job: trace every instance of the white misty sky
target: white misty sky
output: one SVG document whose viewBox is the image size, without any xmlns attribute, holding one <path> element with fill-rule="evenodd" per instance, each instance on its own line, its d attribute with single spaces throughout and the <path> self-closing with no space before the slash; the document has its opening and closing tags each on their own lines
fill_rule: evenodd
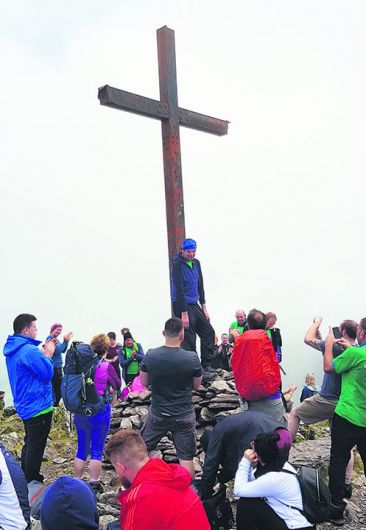
<svg viewBox="0 0 366 530">
<path fill-rule="evenodd" d="M 321 362 L 317 355 L 303 345 L 303 335 L 315 314 L 323 314 L 326 324 L 337 324 L 341 319 L 365 317 L 362 283 L 365 255 L 363 242 L 365 177 L 365 25 L 366 5 L 362 0 L 349 3 L 333 0 L 233 1 L 114 1 L 85 0 L 57 2 L 20 0 L 3 6 L 0 22 L 0 43 L 2 52 L 0 101 L 1 227 L 2 254 L 0 336 L 4 342 L 15 316 L 23 311 L 37 314 L 42 340 L 53 322 L 60 321 L 80 339 L 89 340 L 94 333 L 129 326 L 146 348 L 161 343 L 160 330 L 170 311 L 166 228 L 160 123 L 100 106 L 97 97 L 97 87 L 106 84 L 159 99 L 156 41 L 156 28 L 166 25 L 175 30 L 179 100 L 180 106 L 231 121 L 227 138 L 181 129 L 182 159 L 187 236 L 196 238 L 204 275 L 208 308 L 217 333 L 225 332 L 238 306 L 248 310 L 253 307 L 277 312 L 284 339 L 284 367 L 299 385 L 309 367 L 321 376 Z"/>
</svg>

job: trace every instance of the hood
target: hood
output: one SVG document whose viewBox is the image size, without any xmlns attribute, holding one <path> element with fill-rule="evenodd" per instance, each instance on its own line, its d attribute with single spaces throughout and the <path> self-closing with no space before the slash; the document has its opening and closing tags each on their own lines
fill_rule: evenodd
<svg viewBox="0 0 366 530">
<path fill-rule="evenodd" d="M 41 508 L 41 522 L 43 530 L 98 530 L 99 526 L 99 517 L 96 505 L 96 500 L 95 495 L 89 485 L 80 480 L 65 476 L 61 476 L 55 483 L 50 486 L 45 495 Z"/>
<path fill-rule="evenodd" d="M 3 351 L 5 356 L 11 356 L 18 352 L 20 348 L 28 344 L 38 347 L 42 342 L 27 336 L 18 334 L 9 335 Z"/>
<path fill-rule="evenodd" d="M 136 476 L 132 486 L 135 486 L 141 483 L 146 484 L 156 484 L 178 490 L 186 490 L 190 485 L 191 481 L 191 477 L 187 470 L 177 464 L 169 464 L 158 458 L 153 458 L 142 468 Z"/>
<path fill-rule="evenodd" d="M 154 485 L 162 487 L 166 487 L 175 490 L 185 490 L 189 488 L 191 483 L 191 477 L 188 471 L 179 465 L 177 464 L 168 464 L 158 458 L 151 458 L 138 473 L 133 481 L 132 486 L 123 491 L 118 495 L 118 499 L 123 503 L 124 498 L 128 496 L 134 488 L 140 485 Z"/>
</svg>

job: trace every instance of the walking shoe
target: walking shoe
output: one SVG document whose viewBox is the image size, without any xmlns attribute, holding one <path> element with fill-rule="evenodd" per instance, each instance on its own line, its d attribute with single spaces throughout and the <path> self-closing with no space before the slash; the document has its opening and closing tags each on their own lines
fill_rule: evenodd
<svg viewBox="0 0 366 530">
<path fill-rule="evenodd" d="M 344 490 L 345 489 L 344 497 L 347 499 L 351 499 L 352 495 L 352 484 L 345 484 Z"/>
<path fill-rule="evenodd" d="M 343 507 L 342 506 L 338 506 L 331 503 L 330 504 L 330 516 L 329 520 L 333 525 L 337 526 L 341 526 L 345 524 L 344 511 Z"/>
</svg>

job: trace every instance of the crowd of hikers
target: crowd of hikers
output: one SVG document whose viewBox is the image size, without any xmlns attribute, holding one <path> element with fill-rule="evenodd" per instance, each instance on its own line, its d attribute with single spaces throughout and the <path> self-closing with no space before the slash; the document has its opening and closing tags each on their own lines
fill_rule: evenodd
<svg viewBox="0 0 366 530">
<path fill-rule="evenodd" d="M 99 519 L 96 498 L 103 493 L 102 468 L 103 455 L 111 461 L 121 485 L 118 495 L 120 519 L 109 523 L 109 530 L 207 530 L 214 528 L 249 530 L 314 528 L 317 523 L 327 521 L 343 526 L 346 503 L 352 494 L 353 451 L 356 446 L 364 465 L 366 460 L 366 319 L 341 321 L 339 328 L 330 328 L 325 340 L 320 336 L 321 317 L 315 317 L 305 336 L 305 343 L 323 354 L 324 377 L 321 387 L 317 387 L 313 373 L 307 374 L 300 405 L 295 406 L 292 398 L 296 385 L 283 390 L 281 380 L 282 341 L 275 314 L 253 309 L 246 315 L 245 310 L 237 310 L 233 321 L 219 343 L 211 325 L 206 307 L 201 268 L 195 257 L 196 241 L 187 239 L 183 243 L 181 252 L 172 265 L 172 299 L 175 316 L 166 320 L 163 332 L 164 344 L 146 352 L 127 327 L 121 329 L 123 341 L 119 343 L 115 332 L 97 334 L 87 343 L 75 341 L 70 331 L 61 338 L 63 328 L 60 323 L 53 324 L 43 343 L 37 339 L 37 317 L 30 314 L 19 314 L 13 322 L 13 334 L 8 336 L 4 352 L 15 409 L 23 422 L 25 434 L 20 465 L 9 452 L 9 447 L 0 446 L 0 529 L 5 530 L 31 528 L 31 515 L 40 518 L 43 529 L 58 530 L 99 529 Z M 202 478 L 196 481 L 194 461 L 197 451 L 196 416 L 191 393 L 219 378 L 234 379 L 241 411 L 223 418 L 201 435 L 200 443 L 205 453 Z M 52 426 L 53 409 L 61 406 L 72 412 L 77 435 L 73 477 L 62 476 L 46 489 L 41 469 L 43 456 Z M 287 460 L 301 420 L 306 426 L 328 419 L 331 424 L 329 488 L 317 470 L 305 467 L 295 469 Z M 151 391 L 151 404 L 142 429 L 121 429 L 108 438 L 112 407 L 130 391 L 142 392 Z M 172 439 L 179 464 L 169 464 L 152 454 L 166 434 Z M 234 480 L 233 495 L 238 498 L 234 524 L 231 504 L 226 497 L 227 483 Z M 201 355 L 196 352 L 196 334 L 201 337 Z"/>
</svg>

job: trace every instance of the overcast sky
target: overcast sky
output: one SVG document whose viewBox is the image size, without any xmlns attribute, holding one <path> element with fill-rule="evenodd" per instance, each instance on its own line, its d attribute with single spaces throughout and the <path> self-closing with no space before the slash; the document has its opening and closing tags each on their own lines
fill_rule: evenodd
<svg viewBox="0 0 366 530">
<path fill-rule="evenodd" d="M 128 326 L 145 347 L 157 346 L 161 340 L 160 332 L 170 309 L 160 122 L 99 106 L 97 88 L 105 84 L 159 99 L 156 29 L 165 25 L 175 30 L 179 104 L 183 107 L 230 121 L 228 137 L 218 137 L 181 128 L 183 178 L 187 237 L 196 238 L 205 281 L 207 304 L 216 332 L 225 332 L 238 307 L 276 311 L 284 340 L 284 365 L 291 379 L 299 383 L 307 369 L 312 368 L 321 376 L 321 363 L 317 353 L 304 346 L 302 339 L 315 314 L 323 314 L 326 326 L 347 318 L 359 319 L 364 316 L 364 245 L 366 42 L 365 26 L 366 4 L 362 1 L 227 1 L 206 0 L 132 1 L 67 0 L 59 2 L 21 0 L 10 3 L 1 2 L 0 43 L 2 52 L 0 102 L 1 226 L 2 253 L 0 338 L 4 342 L 16 314 L 32 311 L 39 319 L 40 338 L 44 339 L 52 322 L 60 321 L 80 339 L 89 340 L 93 334 Z"/>
</svg>

